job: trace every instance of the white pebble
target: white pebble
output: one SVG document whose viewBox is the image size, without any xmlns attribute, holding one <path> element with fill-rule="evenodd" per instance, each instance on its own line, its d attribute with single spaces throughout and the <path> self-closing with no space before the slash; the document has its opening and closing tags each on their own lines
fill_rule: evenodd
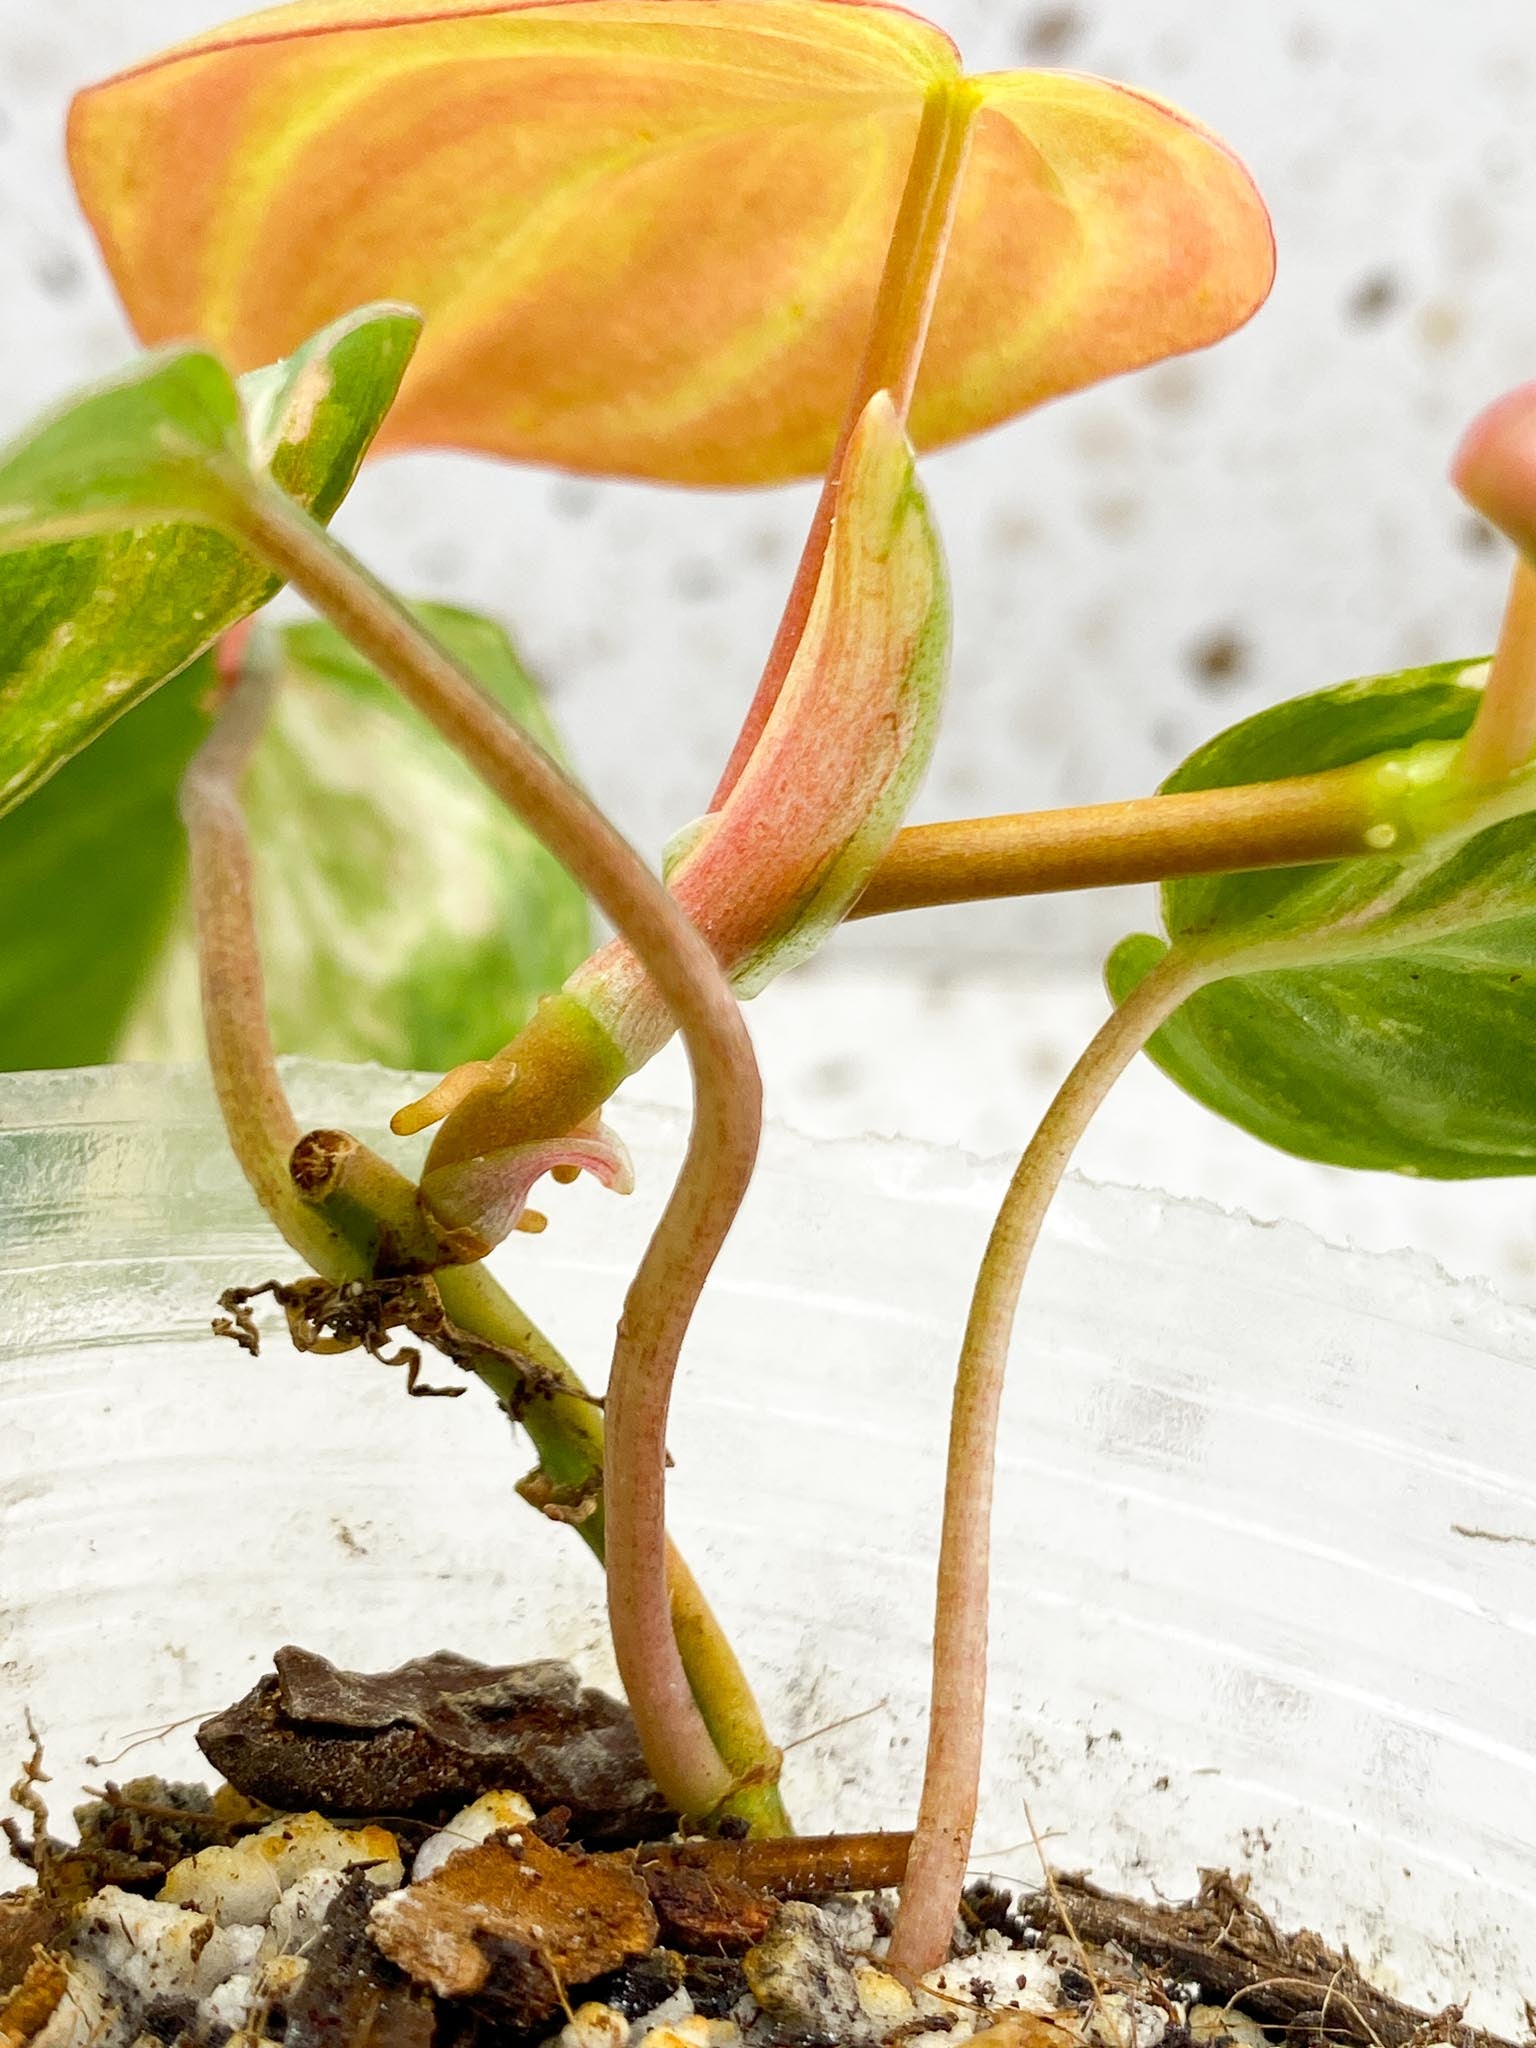
<svg viewBox="0 0 1536 2048">
<path fill-rule="evenodd" d="M 420 1882 L 435 1873 L 458 1851 L 479 1845 L 500 1831 L 532 1823 L 535 1817 L 533 1809 L 521 1795 L 511 1791 L 494 1791 L 484 1795 L 458 1813 L 437 1833 L 427 1839 L 417 1853 L 412 1870 L 412 1882 Z"/>
<path fill-rule="evenodd" d="M 255 1968 L 262 1947 L 263 1931 L 260 1927 L 233 1926 L 225 1928 L 215 1927 L 213 1934 L 199 1961 L 197 1988 L 199 1995 L 236 1974 L 246 1974 Z"/>
<path fill-rule="evenodd" d="M 924 2011 L 954 2010 L 956 2000 L 979 2009 L 1009 2009 L 1050 2016 L 1063 2004 L 1058 1970 L 1041 1951 L 1011 1948 L 1004 1943 L 996 1947 L 986 1945 L 976 1952 L 945 1964 L 921 1980 L 927 1992 L 941 1995 L 949 2003 L 938 2008 L 933 1998 L 924 2001 Z"/>
<path fill-rule="evenodd" d="M 694 2014 L 692 2000 L 686 1989 L 680 1988 L 650 2012 L 640 2016 L 632 2022 L 629 2034 L 630 2048 L 635 2048 L 658 2028 L 671 2028 Z"/>
<path fill-rule="evenodd" d="M 732 2021 L 705 2018 L 694 2013 L 674 2024 L 653 2030 L 647 2037 L 650 2048 L 733 2048 L 742 2040 L 740 2030 Z"/>
<path fill-rule="evenodd" d="M 1097 2004 L 1089 2024 L 1089 2036 L 1104 2048 L 1159 2048 L 1168 2027 L 1167 2015 L 1159 2007 L 1125 1993 L 1115 1993 L 1104 1997 Z"/>
<path fill-rule="evenodd" d="M 228 1979 L 200 2003 L 198 2010 L 200 2033 L 226 2027 L 232 2032 L 239 2032 L 247 2025 L 253 2003 L 253 1984 L 250 1976 L 241 1974 Z"/>
<path fill-rule="evenodd" d="M 878 2026 L 890 2031 L 910 2021 L 916 2014 L 916 2005 L 910 1992 L 900 1981 L 872 1965 L 865 1964 L 855 1966 L 854 1975 L 859 2003 L 865 2015 Z"/>
<path fill-rule="evenodd" d="M 380 1890 L 392 1890 L 402 1882 L 403 1870 L 395 1837 L 385 1828 L 369 1827 L 348 1831 L 335 1828 L 320 1815 L 312 1813 L 284 1818 L 231 1846 L 209 1848 L 175 1865 L 166 1877 L 159 1899 L 210 1914 L 221 1925 L 264 1926 L 284 1889 L 315 1870 L 341 1870 L 368 1863 L 368 1880 Z"/>
<path fill-rule="evenodd" d="M 578 2007 L 558 2037 L 559 2048 L 627 2048 L 630 2030 L 629 2022 L 622 2013 L 601 2002 L 590 2001 Z"/>
<path fill-rule="evenodd" d="M 221 1942 L 211 1917 L 107 1886 L 89 1901 L 75 1930 L 74 1953 L 99 1968 L 110 1988 L 136 2000 L 200 1997 L 248 1960 L 243 1945 Z"/>
<path fill-rule="evenodd" d="M 287 1887 L 271 1911 L 261 1944 L 262 1960 L 301 1953 L 319 1933 L 328 1912 L 346 1879 L 342 1870 L 320 1869 L 310 1871 Z"/>
</svg>

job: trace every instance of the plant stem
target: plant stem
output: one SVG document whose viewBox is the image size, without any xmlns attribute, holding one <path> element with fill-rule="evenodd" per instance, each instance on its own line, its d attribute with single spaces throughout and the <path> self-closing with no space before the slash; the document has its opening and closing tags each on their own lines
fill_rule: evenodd
<svg viewBox="0 0 1536 2048">
<path fill-rule="evenodd" d="M 264 722 L 273 687 L 273 676 L 248 653 L 221 707 L 214 729 L 186 771 L 181 800 L 189 836 L 206 1032 L 220 1106 L 237 1160 L 272 1221 L 319 1275 L 337 1284 L 370 1271 L 366 1247 L 376 1247 L 394 1221 L 400 1190 L 392 1181 L 381 1193 L 392 1214 L 354 1218 L 355 1231 L 336 1232 L 300 1193 L 289 1164 L 300 1134 L 275 1061 L 267 1017 L 252 888 L 252 860 L 238 788 Z M 519 1415 L 551 1483 L 575 1494 L 601 1486 L 604 1454 L 603 1419 L 568 1362 L 481 1263 L 441 1268 L 435 1277 L 446 1314 L 464 1332 L 532 1361 L 559 1386 L 532 1391 L 508 1360 L 490 1353 L 474 1367 L 496 1398 Z M 762 1837 L 791 1832 L 777 1787 L 780 1753 L 770 1740 L 744 1673 L 682 1557 L 669 1554 L 673 1629 L 704 1718 L 739 1786 L 723 1808 Z M 605 1553 L 601 1504 L 577 1529 L 601 1564 Z"/>
<path fill-rule="evenodd" d="M 891 1832 L 802 1837 L 780 1841 L 711 1839 L 643 1844 L 634 1853 L 640 1871 L 701 1871 L 710 1877 L 748 1884 L 779 1898 L 812 1897 L 836 1892 L 881 1890 L 901 1884 L 913 1839 L 908 1832 Z"/>
<path fill-rule="evenodd" d="M 1020 1291 L 1041 1226 L 1071 1155 L 1110 1087 L 1161 1023 L 1216 970 L 1209 963 L 1170 953 L 1161 960 L 1101 1028 L 1051 1103 L 1011 1181 L 983 1257 L 960 1356 L 953 1400 L 938 1578 L 929 1734 L 921 1803 L 890 1958 L 892 1967 L 920 1978 L 945 1960 L 970 1851 L 980 1777 L 986 1680 L 990 1530 L 998 1418 L 1009 1346 Z"/>
<path fill-rule="evenodd" d="M 240 479 L 237 531 L 414 705 L 577 879 L 634 949 L 673 1013 L 686 1043 L 695 1088 L 694 1117 L 684 1164 L 625 1300 L 610 1372 L 605 1482 L 610 1620 L 615 1652 L 648 1763 L 665 1797 L 691 1819 L 709 1815 L 729 1797 L 734 1785 L 692 1694 L 671 1626 L 664 1519 L 666 1424 L 676 1363 L 695 1305 L 749 1184 L 760 1132 L 761 1084 L 740 1009 L 707 943 L 637 854 L 531 739 L 510 721 L 395 598 L 294 503 L 261 479 Z"/>
<path fill-rule="evenodd" d="M 1461 771 L 1469 781 L 1490 783 L 1503 780 L 1529 764 L 1536 751 L 1536 566 L 1522 554 L 1514 569 L 1497 647 L 1475 719 L 1462 746 Z"/>
<path fill-rule="evenodd" d="M 718 809 L 736 783 L 767 722 L 802 637 L 817 586 L 836 509 L 841 470 L 851 436 L 871 398 L 881 390 L 889 391 L 899 420 L 906 423 L 938 290 L 980 96 L 971 80 L 947 80 L 930 87 L 924 101 L 913 152 L 876 297 L 865 351 L 781 620 L 753 701 L 709 808 Z"/>
<path fill-rule="evenodd" d="M 231 1146 L 252 1190 L 289 1244 L 319 1272 L 336 1282 L 361 1276 L 366 1262 L 300 1193 L 289 1173 L 289 1158 L 300 1133 L 278 1073 L 269 1025 L 256 931 L 251 857 L 239 795 L 240 784 L 263 730 L 273 694 L 273 676 L 249 656 L 219 707 L 213 726 L 183 774 L 179 804 L 188 839 L 191 894 L 196 929 L 204 1032 L 214 1088 Z"/>
<path fill-rule="evenodd" d="M 1217 873 L 1332 861 L 1372 852 L 1366 833 L 1381 824 L 1388 810 L 1371 763 L 1257 784 L 1159 795 L 1106 804 L 909 827 L 901 832 L 849 916 L 859 918 L 917 908 Z"/>
<path fill-rule="evenodd" d="M 733 1788 L 717 1809 L 713 1818 L 745 1823 L 753 1837 L 784 1837 L 794 1832 L 778 1786 L 784 1756 L 769 1736 L 754 1694 L 730 1642 L 682 1556 L 669 1543 L 668 1556 L 671 1625 L 685 1669 L 712 1738 L 732 1774 Z"/>
<path fill-rule="evenodd" d="M 781 1755 L 768 1734 L 743 1669 L 684 1559 L 669 1545 L 668 1558 L 672 1626 L 689 1683 L 716 1747 L 737 1785 L 718 1812 L 746 1822 L 755 1836 L 783 1836 L 791 1827 L 777 1786 Z M 520 1420 L 538 1451 L 541 1471 L 556 1485 L 578 1495 L 602 1482 L 605 1432 L 601 1415 L 586 1397 L 580 1381 L 548 1338 L 509 1297 L 483 1264 L 442 1270 L 436 1278 L 445 1309 L 458 1327 L 525 1356 L 566 1382 L 569 1390 L 519 1402 L 517 1385 L 498 1386 L 489 1371 L 483 1373 L 500 1397 L 520 1405 Z M 574 1527 L 599 1562 L 605 1558 L 607 1522 L 600 1494 L 594 1512 Z"/>
</svg>

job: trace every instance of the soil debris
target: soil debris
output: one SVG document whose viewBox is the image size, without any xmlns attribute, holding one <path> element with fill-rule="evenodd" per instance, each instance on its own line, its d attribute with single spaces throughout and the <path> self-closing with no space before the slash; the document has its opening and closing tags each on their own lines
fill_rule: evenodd
<svg viewBox="0 0 1536 2048">
<path fill-rule="evenodd" d="M 276 1654 L 275 1667 L 241 1702 L 201 1725 L 197 1742 L 211 1763 L 244 1793 L 282 1811 L 313 1810 L 330 1815 L 389 1814 L 443 1819 L 488 1790 L 518 1791 L 538 1810 L 567 1806 L 572 1833 L 592 1845 L 635 1842 L 662 1831 L 671 1818 L 643 1763 L 629 1709 L 579 1681 L 570 1665 L 552 1660 L 495 1668 L 444 1651 L 381 1674 L 348 1673 L 313 1653 L 289 1646 Z"/>
<path fill-rule="evenodd" d="M 205 1785 L 144 1776 L 119 1785 L 109 1781 L 101 1794 L 73 1811 L 79 1838 L 78 1856 L 90 1863 L 95 1877 L 94 1889 L 105 1885 L 132 1886 L 159 1882 L 172 1866 L 205 1849 L 225 1846 L 271 1821 L 271 1810 L 245 1798 L 226 1783 L 211 1794 Z"/>
<path fill-rule="evenodd" d="M 585 1987 L 591 1998 L 620 2013 L 626 2020 L 635 2021 L 665 2005 L 684 1987 L 686 1961 L 682 1956 L 666 1948 L 657 1948 Z"/>
<path fill-rule="evenodd" d="M 530 1831 L 515 1831 L 455 1855 L 432 1876 L 376 1904 L 372 1914 L 373 1939 L 389 1959 L 444 2000 L 476 1998 L 515 2026 L 528 2027 L 568 2005 L 566 1993 L 651 1950 L 656 1940 L 658 1921 L 628 1857 L 583 1854 L 550 1847 Z"/>
<path fill-rule="evenodd" d="M 1103 1891 L 1085 1878 L 1056 1876 L 1052 1890 L 1019 1903 L 1026 1923 L 1043 1933 L 1074 1931 L 1088 1945 L 1115 1945 L 1180 1979 L 1195 1980 L 1209 2003 L 1233 2007 L 1270 2026 L 1370 2048 L 1421 2048 L 1425 2042 L 1452 2044 L 1452 2048 L 1502 2048 L 1496 2037 L 1463 2024 L 1463 2009 L 1456 2005 L 1433 2017 L 1406 2006 L 1375 1989 L 1361 1977 L 1348 1953 L 1335 1951 L 1311 1931 L 1286 1935 L 1250 1897 L 1246 1880 L 1207 1869 L 1197 1899 L 1181 1905 L 1149 1904 Z"/>
<path fill-rule="evenodd" d="M 40 1951 L 35 1954 L 22 1977 L 0 2008 L 0 2043 L 5 2048 L 22 2048 L 39 2034 L 52 2018 L 68 1987 L 68 1973 L 56 1958 Z"/>
<path fill-rule="evenodd" d="M 752 1995 L 785 2048 L 862 2048 L 882 2040 L 885 2032 L 863 2009 L 853 1960 L 840 1942 L 834 1923 L 816 1906 L 803 1901 L 781 1904 L 766 1938 L 745 1956 L 743 1968 Z"/>
<path fill-rule="evenodd" d="M 1464 2024 L 1460 2008 L 1422 2016 L 1364 1983 L 1350 1958 L 1310 1934 L 1284 1935 L 1231 1875 L 1207 1871 L 1198 1898 L 1184 1906 L 1147 1905 L 1049 1871 L 1039 1894 L 983 1882 L 967 1889 L 950 1959 L 918 1982 L 891 1974 L 885 1960 L 911 1837 L 898 1833 L 781 1840 L 657 1838 L 671 1822 L 643 1769 L 628 1713 L 557 1663 L 493 1668 L 442 1652 L 381 1674 L 355 1674 L 291 1647 L 253 1693 L 202 1731 L 209 1756 L 240 1774 L 242 1792 L 135 1779 L 77 1808 L 81 1845 L 56 1844 L 49 1832 L 37 1742 L 14 1792 L 28 1827 L 13 1830 L 40 1876 L 35 1889 L 0 1898 L 0 2048 L 380 2048 L 962 2048 L 1340 2048 L 1509 2048 Z"/>
<path fill-rule="evenodd" d="M 688 1993 L 694 2012 L 705 2019 L 724 2020 L 730 2018 L 750 1992 L 742 1963 L 734 1957 L 682 1956 L 682 1987 Z"/>
<path fill-rule="evenodd" d="M 666 1943 L 707 1955 L 738 1956 L 764 1938 L 776 1914 L 776 1903 L 763 1892 L 730 1875 L 715 1875 L 701 1867 L 660 1859 L 642 1867 L 640 1871 Z"/>
<path fill-rule="evenodd" d="M 437 2026 L 431 1999 L 385 1959 L 370 1936 L 370 1916 L 379 1896 L 362 1872 L 348 1873 L 328 1912 L 318 1937 L 308 1950 L 304 1975 L 285 2008 L 286 2026 L 281 2035 L 287 2048 L 423 2048 L 431 2048 Z"/>
<path fill-rule="evenodd" d="M 68 1905 L 35 1886 L 0 1896 L 0 2001 L 21 1985 L 38 1950 L 52 1948 L 63 1938 L 70 1917 Z"/>
<path fill-rule="evenodd" d="M 78 1841 L 72 1845 L 50 1836 L 40 1786 L 48 1781 L 41 1765 L 41 1749 L 37 1744 L 11 1795 L 31 1817 L 28 1831 L 8 1819 L 1 1825 L 14 1856 L 38 1875 L 40 1893 L 62 1904 L 78 1903 L 105 1887 L 155 1885 L 175 1863 L 203 1848 L 231 1841 L 268 1820 L 271 1814 L 226 1786 L 211 1794 L 206 1786 L 146 1776 L 118 1785 L 109 1780 L 103 1792 L 73 1809 Z M 10 1940 L 5 1912 L 0 1910 L 0 1990 L 16 1979 L 6 1974 Z"/>
</svg>

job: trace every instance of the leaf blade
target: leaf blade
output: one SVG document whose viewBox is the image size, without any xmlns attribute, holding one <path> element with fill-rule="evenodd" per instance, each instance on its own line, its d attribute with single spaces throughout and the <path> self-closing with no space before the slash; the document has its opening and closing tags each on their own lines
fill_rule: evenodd
<svg viewBox="0 0 1536 2048">
<path fill-rule="evenodd" d="M 1536 1057 L 1536 822 L 1527 812 L 1415 857 L 1172 881 L 1162 890 L 1165 924 L 1174 943 L 1232 949 L 1225 976 L 1192 995 L 1147 1048 L 1164 1072 L 1204 1106 L 1278 1148 L 1328 1164 L 1452 1179 L 1536 1173 L 1536 1099 L 1524 1082 Z M 1203 788 L 1316 770 L 1418 744 L 1459 739 L 1473 721 L 1487 664 L 1479 660 L 1372 678 L 1276 707 L 1220 736 L 1185 763 L 1164 788 Z M 1120 1003 L 1164 950 L 1164 942 L 1143 934 L 1118 946 L 1105 967 L 1110 994 Z M 1305 965 L 1265 965 L 1277 944 L 1303 943 L 1313 932 L 1318 956 Z M 1328 936 L 1375 901 L 1387 907 L 1331 945 Z"/>
<path fill-rule="evenodd" d="M 129 1016 L 174 921 L 185 867 L 184 841 L 176 811 L 176 783 L 207 727 L 196 706 L 211 677 L 211 664 L 203 658 L 166 685 L 131 719 L 119 722 L 39 789 L 25 807 L 0 817 L 0 1071 L 98 1064 L 112 1059 Z"/>
<path fill-rule="evenodd" d="M 249 406 L 275 480 L 321 518 L 329 517 L 349 487 L 408 362 L 419 320 L 404 308 L 363 308 L 316 335 L 290 361 L 234 386 L 216 359 L 196 349 L 157 359 L 55 414 L 0 464 L 0 816 L 31 794 L 73 755 L 274 593 L 277 582 L 233 541 L 164 509 L 180 503 L 193 516 L 201 509 L 201 463 L 247 458 L 244 406 Z M 52 517 L 122 528 L 27 543 Z M 155 432 L 168 415 L 186 426 L 186 445 L 156 451 Z M 168 378 L 188 385 L 185 405 L 164 405 Z M 134 512 L 148 501 L 163 508 L 147 520 Z M 105 442 L 106 461 L 93 471 L 91 453 Z M 54 510 L 39 501 L 44 485 L 55 491 Z"/>
<path fill-rule="evenodd" d="M 78 189 L 120 291 L 147 340 L 195 329 L 242 361 L 275 353 L 345 300 L 385 293 L 422 305 L 432 324 L 384 445 L 452 445 L 565 468 L 697 484 L 769 483 L 824 471 L 847 400 L 927 86 L 960 73 L 955 48 L 939 30 L 883 0 L 477 0 L 402 6 L 395 0 L 309 0 L 216 31 L 79 96 L 71 117 L 70 157 Z M 1059 73 L 991 76 L 913 417 L 919 446 L 978 432 L 1047 397 L 1226 334 L 1263 301 L 1274 269 L 1268 218 L 1247 173 L 1207 131 L 1144 95 Z M 255 230 L 281 219 L 281 243 Z"/>
</svg>

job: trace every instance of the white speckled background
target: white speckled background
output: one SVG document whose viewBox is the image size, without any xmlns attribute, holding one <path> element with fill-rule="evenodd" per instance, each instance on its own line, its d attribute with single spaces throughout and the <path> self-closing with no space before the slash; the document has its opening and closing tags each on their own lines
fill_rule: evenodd
<svg viewBox="0 0 1536 2048">
<path fill-rule="evenodd" d="M 919 816 L 1098 799 L 1146 789 L 1209 731 L 1267 702 L 1347 675 L 1481 649 L 1492 639 L 1505 565 L 1442 479 L 1459 424 L 1502 387 L 1536 374 L 1536 29 L 1527 0 L 1353 0 L 1217 5 L 1211 0 L 930 0 L 977 69 L 1035 60 L 1106 72 L 1174 97 L 1223 132 L 1253 167 L 1274 209 L 1282 268 L 1273 299 L 1252 328 L 1217 351 L 1076 398 L 928 465 L 954 569 L 959 634 L 952 711 Z M 450 458 L 409 458 L 366 474 L 341 522 L 350 541 L 405 588 L 499 611 L 544 674 L 585 776 L 630 832 L 650 848 L 703 803 L 766 645 L 808 508 L 805 492 L 726 499 L 574 482 Z M 1101 1007 L 1095 969 L 1106 946 L 1149 911 L 1132 892 L 872 925 L 845 940 L 832 960 L 760 1002 L 765 1066 L 775 1109 L 814 1130 L 893 1129 L 993 1150 L 1023 1133 Z M 219 0 L 0 0 L 0 427 L 123 356 L 128 341 L 62 171 L 61 121 L 71 87 L 226 13 Z M 1341 1176 L 1278 1159 L 1218 1126 L 1147 1069 L 1122 1086 L 1083 1155 L 1090 1169 L 1299 1217 L 1374 1246 L 1409 1242 L 1528 1294 L 1536 1291 L 1536 1202 L 1522 1183 L 1447 1189 Z M 663 1066 L 645 1092 L 676 1093 L 682 1077 Z"/>
</svg>

